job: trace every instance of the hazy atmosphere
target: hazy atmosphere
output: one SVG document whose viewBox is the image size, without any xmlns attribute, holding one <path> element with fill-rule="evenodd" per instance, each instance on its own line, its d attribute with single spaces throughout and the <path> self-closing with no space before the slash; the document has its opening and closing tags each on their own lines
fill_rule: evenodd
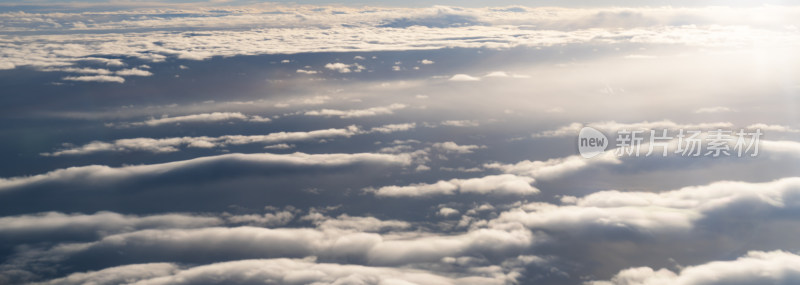
<svg viewBox="0 0 800 285">
<path fill-rule="evenodd" d="M 716 284 L 800 284 L 800 2 L 785 1 L 608 1 L 366 1 L 347 3 L 328 1 L 182 1 L 148 2 L 0 1 L 0 284 L 575 284 L 598 285 Z"/>
</svg>

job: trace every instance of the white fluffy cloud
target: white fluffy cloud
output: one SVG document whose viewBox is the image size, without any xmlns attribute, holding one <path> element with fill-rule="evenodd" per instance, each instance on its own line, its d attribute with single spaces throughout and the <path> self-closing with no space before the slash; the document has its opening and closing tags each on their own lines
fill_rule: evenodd
<svg viewBox="0 0 800 285">
<path fill-rule="evenodd" d="M 268 118 L 257 116 L 248 116 L 238 112 L 215 112 L 211 113 L 204 113 L 170 117 L 166 116 L 159 118 L 152 118 L 148 120 L 140 122 L 133 122 L 119 125 L 123 127 L 138 126 L 157 126 L 167 124 L 192 123 L 205 122 L 216 122 L 234 120 L 238 120 L 256 122 L 267 122 L 272 121 Z"/>
<path fill-rule="evenodd" d="M 502 71 L 494 71 L 485 75 L 484 77 L 491 78 L 529 78 L 529 76 L 520 74 L 510 73 Z"/>
<path fill-rule="evenodd" d="M 560 158 L 555 158 L 543 161 L 536 161 L 526 160 L 518 162 L 514 164 L 488 163 L 483 166 L 492 169 L 498 169 L 506 173 L 529 176 L 538 179 L 549 179 L 561 177 L 581 170 L 591 166 L 597 166 L 619 164 L 623 161 L 615 155 L 612 150 L 606 152 L 591 159 L 586 159 L 578 155 L 576 155 Z"/>
<path fill-rule="evenodd" d="M 101 285 L 124 284 L 132 284 L 138 281 L 145 281 L 152 278 L 167 276 L 180 272 L 180 268 L 177 264 L 163 263 L 149 263 L 145 264 L 133 264 L 107 268 L 102 270 L 82 273 L 73 273 L 68 276 L 36 284 L 45 285 L 94 284 Z"/>
<path fill-rule="evenodd" d="M 734 260 L 716 261 L 688 267 L 681 269 L 678 273 L 665 269 L 655 270 L 649 267 L 641 267 L 626 269 L 620 272 L 608 281 L 596 281 L 587 283 L 593 285 L 665 285 L 669 284 L 680 285 L 698 285 L 749 284 L 794 284 L 800 282 L 800 256 L 789 252 L 781 251 L 750 251 L 745 255 Z"/>
<path fill-rule="evenodd" d="M 360 72 L 365 69 L 364 66 L 361 65 L 357 63 L 350 64 L 346 64 L 338 62 L 334 63 L 329 63 L 325 65 L 325 68 L 331 70 L 341 73 Z"/>
<path fill-rule="evenodd" d="M 88 68 L 66 67 L 57 68 L 55 67 L 50 67 L 46 68 L 42 68 L 38 71 L 53 72 L 65 72 L 83 74 L 111 75 L 111 74 L 115 73 L 107 69 L 97 68 Z"/>
<path fill-rule="evenodd" d="M 395 110 L 398 110 L 406 108 L 406 105 L 397 103 L 386 106 L 375 107 L 364 109 L 339 110 L 333 109 L 327 109 L 308 111 L 303 114 L 310 116 L 324 116 L 329 117 L 334 116 L 342 118 L 350 118 L 369 117 L 373 116 L 393 114 Z"/>
<path fill-rule="evenodd" d="M 510 164 L 506 164 L 494 162 L 483 164 L 485 168 L 500 170 L 507 173 L 532 177 L 541 180 L 547 180 L 566 177 L 586 169 L 605 167 L 616 165 L 627 165 L 631 167 L 652 166 L 652 161 L 645 160 L 644 155 L 648 149 L 649 143 L 643 143 L 641 148 L 642 158 L 634 154 L 619 154 L 616 149 L 612 148 L 590 159 L 576 155 L 539 161 L 526 160 Z M 800 157 L 800 143 L 793 141 L 780 141 L 760 140 L 758 144 L 758 156 L 773 160 Z M 657 152 L 664 148 L 654 147 L 655 155 L 663 159 L 679 159 L 660 167 L 664 169 L 674 169 L 678 166 L 686 166 L 695 163 L 711 163 L 707 160 L 680 159 L 685 158 L 676 153 L 673 157 L 662 158 Z M 756 151 L 751 149 L 750 155 L 746 154 L 742 157 L 736 157 L 736 152 L 731 151 L 732 157 L 744 160 Z M 674 151 L 677 145 L 674 140 L 667 146 L 667 151 Z M 720 159 L 720 164 L 729 161 Z"/>
<path fill-rule="evenodd" d="M 794 128 L 790 126 L 780 125 L 773 125 L 767 124 L 760 123 L 756 124 L 753 124 L 747 127 L 749 129 L 759 129 L 763 131 L 764 132 L 772 132 L 793 133 L 800 133 L 800 129 Z"/>
<path fill-rule="evenodd" d="M 471 76 L 466 74 L 457 74 L 450 77 L 449 81 L 479 81 L 480 79 L 481 78 Z"/>
<path fill-rule="evenodd" d="M 394 124 L 384 125 L 379 127 L 375 127 L 369 130 L 372 132 L 387 133 L 391 133 L 401 131 L 407 131 L 415 128 L 416 127 L 416 123 L 406 123 L 402 124 Z"/>
<path fill-rule="evenodd" d="M 160 284 L 205 284 L 222 282 L 226 284 L 416 284 L 424 285 L 457 284 L 504 284 L 503 277 L 492 276 L 455 277 L 438 274 L 425 270 L 326 263 L 317 263 L 313 258 L 301 259 L 255 259 L 223 262 L 186 268 L 170 263 L 155 263 L 120 266 L 89 273 L 76 273 L 66 277 L 53 280 L 41 284 L 96 284 L 100 285 L 115 284 L 155 285 Z"/>
<path fill-rule="evenodd" d="M 153 73 L 149 71 L 136 68 L 132 68 L 130 69 L 126 69 L 120 70 L 115 72 L 116 75 L 125 76 L 151 76 L 154 74 Z"/>
<path fill-rule="evenodd" d="M 438 215 L 446 217 L 453 216 L 460 214 L 461 213 L 457 210 L 452 208 L 444 207 L 442 208 L 440 208 L 437 214 Z"/>
<path fill-rule="evenodd" d="M 583 9 L 529 8 L 512 12 L 489 8 L 457 8 L 439 7 L 420 9 L 386 8 L 346 8 L 344 13 L 330 13 L 330 9 L 315 9 L 308 7 L 249 7 L 245 9 L 222 9 L 228 13 L 215 13 L 204 10 L 188 10 L 185 5 L 173 10 L 160 10 L 164 13 L 184 14 L 184 17 L 160 17 L 151 10 L 143 9 L 121 13 L 109 12 L 102 15 L 73 13 L 0 13 L 0 20 L 7 32 L 32 33 L 21 39 L 12 34 L 0 37 L 0 53 L 6 59 L 1 67 L 7 69 L 23 66 L 69 66 L 84 60 L 123 55 L 150 61 L 164 61 L 166 57 L 194 60 L 201 60 L 219 56 L 314 52 L 436 49 L 446 47 L 474 47 L 505 48 L 519 46 L 547 46 L 595 41 L 614 43 L 655 43 L 734 47 L 756 42 L 766 45 L 794 45 L 800 42 L 796 33 L 786 29 L 779 19 L 798 17 L 798 9 L 794 7 L 724 8 L 617 8 Z M 358 70 L 353 66 L 336 66 L 332 63 L 331 69 L 341 72 Z M 76 23 L 85 24 L 86 28 L 74 29 Z M 264 41 L 265 37 L 280 39 Z M 141 32 L 145 28 L 154 30 Z"/>
<path fill-rule="evenodd" d="M 446 152 L 457 153 L 462 154 L 471 153 L 475 150 L 485 148 L 485 146 L 473 145 L 458 145 L 457 143 L 450 141 L 447 142 L 435 143 L 432 146 L 435 148 L 442 150 Z"/>
<path fill-rule="evenodd" d="M 222 220 L 214 217 L 206 217 L 181 214 L 167 214 L 144 216 L 123 215 L 111 212 L 100 212 L 93 214 L 67 214 L 55 212 L 42 213 L 25 215 L 0 217 L 0 228 L 4 229 L 0 234 L 0 238 L 19 238 L 30 239 L 72 234 L 91 235 L 110 234 L 139 229 L 156 228 L 188 228 L 214 226 L 222 224 Z"/>
<path fill-rule="evenodd" d="M 414 184 L 406 186 L 386 186 L 375 189 L 373 188 L 365 189 L 369 192 L 373 192 L 376 196 L 393 197 L 419 197 L 439 195 L 453 195 L 457 192 L 464 193 L 487 194 L 492 193 L 502 195 L 527 195 L 539 193 L 539 190 L 530 185 L 534 180 L 528 177 L 524 177 L 507 174 L 494 175 L 477 178 L 442 180 L 432 184 Z"/>
<path fill-rule="evenodd" d="M 317 74 L 318 72 L 314 70 L 297 69 L 296 72 L 296 73 L 305 74 Z"/>
<path fill-rule="evenodd" d="M 501 229 L 479 228 L 453 235 L 407 232 L 382 234 L 358 231 L 359 229 L 368 230 L 380 227 L 403 228 L 402 222 L 391 222 L 377 223 L 369 219 L 354 219 L 348 216 L 321 222 L 320 228 L 305 228 L 211 227 L 192 229 L 148 229 L 104 236 L 97 241 L 67 244 L 42 252 L 39 256 L 49 259 L 62 260 L 76 255 L 87 256 L 105 256 L 123 253 L 126 257 L 147 261 L 167 261 L 202 262 L 210 260 L 227 259 L 268 258 L 291 257 L 347 258 L 376 266 L 394 266 L 419 263 L 439 262 L 443 258 L 486 254 L 513 257 L 518 255 L 518 251 L 534 244 L 534 234 L 521 227 Z"/>
<path fill-rule="evenodd" d="M 313 212 L 303 218 L 310 220 L 319 228 L 325 230 L 355 230 L 361 232 L 377 232 L 389 230 L 403 230 L 411 227 L 411 223 L 398 220 L 382 220 L 372 217 L 361 217 L 351 216 L 344 214 L 334 218 L 322 215 L 318 213 Z"/>
<path fill-rule="evenodd" d="M 722 181 L 703 186 L 694 186 L 658 193 L 640 192 L 602 191 L 593 193 L 583 197 L 562 197 L 563 206 L 544 203 L 532 203 L 503 213 L 492 223 L 520 223 L 532 229 L 540 229 L 577 232 L 600 228 L 611 230 L 619 228 L 628 229 L 651 233 L 677 233 L 690 231 L 699 220 L 717 215 L 724 217 L 732 213 L 741 212 L 740 207 L 774 209 L 794 209 L 799 205 L 797 199 L 800 188 L 800 178 L 792 177 L 764 183 L 754 183 Z"/>
</svg>

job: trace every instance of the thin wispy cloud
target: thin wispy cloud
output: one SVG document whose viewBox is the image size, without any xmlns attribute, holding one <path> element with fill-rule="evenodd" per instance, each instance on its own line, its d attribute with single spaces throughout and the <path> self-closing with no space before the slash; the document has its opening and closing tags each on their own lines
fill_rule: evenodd
<svg viewBox="0 0 800 285">
<path fill-rule="evenodd" d="M 105 82 L 122 83 L 126 82 L 124 78 L 119 76 L 97 75 L 93 75 L 89 76 L 68 76 L 63 78 L 63 80 L 68 81 L 93 82 Z"/>
<path fill-rule="evenodd" d="M 153 127 L 168 124 L 193 123 L 205 123 L 227 121 L 234 120 L 256 122 L 270 122 L 272 119 L 256 115 L 248 116 L 238 112 L 215 112 L 211 113 L 207 113 L 178 116 L 171 117 L 167 116 L 160 118 L 152 118 L 145 121 L 137 122 L 124 123 L 117 125 L 120 127 L 131 127 L 148 126 Z"/>
<path fill-rule="evenodd" d="M 363 109 L 340 110 L 334 109 L 325 109 L 309 111 L 305 112 L 304 115 L 309 116 L 322 116 L 329 117 L 352 118 L 367 117 L 383 115 L 387 115 L 394 114 L 395 110 L 400 110 L 406 108 L 406 104 L 400 104 L 397 103 L 386 106 L 374 107 Z"/>
</svg>

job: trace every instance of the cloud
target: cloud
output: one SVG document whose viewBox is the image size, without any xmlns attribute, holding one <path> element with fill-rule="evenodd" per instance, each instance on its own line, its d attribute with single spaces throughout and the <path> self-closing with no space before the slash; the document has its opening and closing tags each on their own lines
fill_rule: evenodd
<svg viewBox="0 0 800 285">
<path fill-rule="evenodd" d="M 253 226 L 260 226 L 269 227 L 284 226 L 293 220 L 295 216 L 291 211 L 286 210 L 273 213 L 258 214 L 238 215 L 224 215 L 227 221 L 234 224 L 243 224 Z"/>
<path fill-rule="evenodd" d="M 760 123 L 758 124 L 753 124 L 748 126 L 747 129 L 752 130 L 759 129 L 765 132 L 773 132 L 794 133 L 800 133 L 800 129 L 797 129 L 789 126 L 779 125 L 771 125 Z"/>
<path fill-rule="evenodd" d="M 735 213 L 739 214 L 736 219 L 756 219 L 766 211 L 777 212 L 781 209 L 793 209 L 798 206 L 796 196 L 800 191 L 800 177 L 791 177 L 763 183 L 755 183 L 723 181 L 701 186 L 693 186 L 659 193 L 641 192 L 624 192 L 613 190 L 596 192 L 583 197 L 563 197 L 561 205 L 542 203 L 533 203 L 504 212 L 490 223 L 520 223 L 532 229 L 581 233 L 589 235 L 598 234 L 592 230 L 611 231 L 616 229 L 633 230 L 643 234 L 659 233 L 664 234 L 687 233 L 705 219 L 720 223 Z"/>
<path fill-rule="evenodd" d="M 458 188 L 457 184 L 447 181 L 440 181 L 433 184 L 414 184 L 407 186 L 385 186 L 375 189 L 370 188 L 366 189 L 369 192 L 374 192 L 376 196 L 397 197 L 404 197 L 402 196 L 414 197 L 438 195 L 453 195 Z"/>
<path fill-rule="evenodd" d="M 14 68 L 48 82 L 19 81 L 31 86 L 29 102 L 51 98 L 50 104 L 8 105 L 9 117 L 27 117 L 7 132 L 4 173 L 0 186 L 6 217 L 0 218 L 0 274 L 0 283 L 28 283 L 55 278 L 52 283 L 188 283 L 313 283 L 576 284 L 595 279 L 610 279 L 622 269 L 644 266 L 658 272 L 670 262 L 699 266 L 749 250 L 795 249 L 798 183 L 793 174 L 800 151 L 791 109 L 773 108 L 788 99 L 753 98 L 746 94 L 784 94 L 797 83 L 762 70 L 791 70 L 791 50 L 800 43 L 800 34 L 784 22 L 800 15 L 798 7 L 704 8 L 458 8 L 330 7 L 276 4 L 197 7 L 165 3 L 163 7 L 114 9 L 105 4 L 67 5 L 37 5 L 11 8 L 46 12 L 0 12 L 5 37 L 0 35 L 1 68 Z M 579 157 L 570 144 L 583 122 L 608 132 L 624 128 L 733 128 L 733 123 L 692 121 L 694 108 L 719 104 L 738 111 L 734 124 L 750 118 L 778 141 L 762 141 L 759 157 L 704 159 L 617 157 L 611 151 L 589 160 Z M 701 74 L 717 74 L 735 84 L 719 85 L 684 74 L 665 81 L 663 74 L 678 74 L 693 63 L 707 67 Z M 59 78 L 98 75 L 128 79 L 128 84 L 68 84 Z M 260 151 L 278 154 L 229 154 L 195 158 L 199 154 Z M 625 56 L 643 52 L 654 55 L 649 60 L 627 60 Z M 106 128 L 92 115 L 120 125 L 140 128 Z M 679 265 L 665 283 L 681 283 Z M 597 94 L 601 85 L 628 92 Z M 731 94 L 725 103 L 701 94 Z M 30 274 L 30 280 L 4 279 L 15 274 Z M 534 144 L 519 138 L 538 131 Z M 420 72 L 392 72 L 392 66 L 411 71 L 418 64 Z M 535 75 L 535 80 L 512 80 L 522 74 Z M 623 113 L 626 121 L 602 121 Z M 341 125 L 342 119 L 357 121 L 360 126 Z M 761 268 L 769 277 L 785 272 Z M 481 80 L 472 84 L 447 80 Z M 377 153 L 350 153 L 373 148 Z M 546 109 L 563 114 L 545 116 Z M 55 122 L 54 115 L 72 118 Z"/>
<path fill-rule="evenodd" d="M 346 64 L 337 62 L 338 63 L 329 63 L 324 66 L 327 70 L 328 69 L 341 73 L 360 72 L 365 69 L 364 66 L 361 65 L 357 63 L 350 64 Z"/>
<path fill-rule="evenodd" d="M 610 121 L 596 122 L 585 124 L 579 123 L 575 123 L 552 130 L 543 131 L 532 135 L 534 138 L 547 137 L 577 136 L 578 132 L 585 126 L 593 127 L 603 132 L 613 133 L 623 129 L 630 130 L 675 130 L 681 129 L 688 130 L 704 130 L 721 128 L 725 129 L 729 129 L 733 128 L 733 123 L 725 122 L 686 124 L 677 123 L 667 120 L 651 122 L 647 121 L 631 123 L 619 123 L 615 121 Z"/>
<path fill-rule="evenodd" d="M 3 62 L 1 63 L 0 64 L 0 70 L 4 70 L 15 69 L 16 67 L 16 65 L 12 63 L 8 62 Z"/>
<path fill-rule="evenodd" d="M 675 169 L 697 163 L 709 163 L 715 161 L 721 163 L 730 163 L 730 160 L 710 160 L 688 159 L 680 154 L 675 152 L 677 147 L 677 139 L 673 139 L 667 142 L 667 150 L 668 155 L 665 159 L 659 152 L 665 147 L 653 146 L 654 152 L 653 156 L 663 160 L 649 160 L 644 156 L 649 150 L 649 142 L 642 143 L 640 148 L 641 157 L 634 152 L 630 154 L 624 153 L 618 153 L 619 148 L 612 148 L 590 159 L 576 155 L 539 161 L 524 160 L 516 163 L 508 164 L 493 162 L 484 164 L 484 168 L 501 170 L 505 173 L 527 176 L 540 180 L 550 180 L 565 177 L 587 169 L 618 165 L 622 167 L 645 168 Z M 751 157 L 755 155 L 772 160 L 778 160 L 787 158 L 800 157 L 800 142 L 790 141 L 781 141 L 759 140 L 749 152 L 742 149 L 742 157 L 738 157 L 738 152 L 732 149 L 737 140 L 730 140 L 728 144 L 731 158 L 740 158 Z M 675 160 L 664 163 L 670 158 Z M 657 161 L 663 164 L 652 164 Z"/>
<path fill-rule="evenodd" d="M 194 228 L 221 225 L 223 220 L 215 217 L 196 216 L 181 214 L 164 214 L 145 216 L 124 215 L 111 212 L 98 212 L 94 214 L 68 214 L 56 212 L 46 212 L 34 214 L 0 217 L 0 227 L 4 229 L 0 235 L 0 240 L 12 240 L 28 242 L 42 240 L 54 241 L 60 239 L 96 238 L 105 235 L 135 230 L 165 228 Z"/>
<path fill-rule="evenodd" d="M 123 284 L 132 284 L 138 281 L 146 281 L 152 278 L 167 276 L 181 272 L 179 265 L 167 263 L 148 263 L 146 264 L 138 264 L 126 265 L 108 268 L 102 270 L 83 273 L 74 273 L 65 277 L 34 284 L 44 285 L 95 284 L 100 285 Z"/>
<path fill-rule="evenodd" d="M 212 167 L 219 164 L 231 165 L 242 169 L 241 174 L 252 173 L 258 169 L 274 167 L 281 168 L 329 168 L 360 164 L 407 165 L 411 163 L 409 156 L 404 154 L 393 155 L 389 154 L 358 153 L 352 154 L 307 154 L 298 152 L 290 154 L 271 154 L 267 153 L 245 154 L 238 153 L 196 158 L 188 160 L 178 161 L 156 164 L 114 167 L 95 165 L 65 168 L 56 170 L 42 174 L 22 177 L 0 178 L 0 191 L 57 183 L 66 183 L 95 186 L 116 184 L 178 173 Z"/>
<path fill-rule="evenodd" d="M 272 106 L 278 108 L 285 108 L 289 107 L 293 105 L 319 105 L 323 104 L 332 99 L 330 96 L 322 95 L 313 96 L 302 98 L 293 98 L 286 100 L 282 100 Z"/>
<path fill-rule="evenodd" d="M 252 122 L 260 122 L 258 123 L 265 122 L 270 122 L 273 120 L 267 117 L 262 117 L 257 115 L 253 115 L 248 118 L 247 121 Z"/>
<path fill-rule="evenodd" d="M 50 153 L 42 154 L 46 156 L 77 155 L 91 154 L 98 152 L 119 152 L 144 151 L 157 153 L 176 152 L 180 147 L 201 148 L 209 148 L 259 143 L 267 144 L 272 143 L 306 141 L 318 139 L 327 139 L 339 137 L 348 137 L 359 133 L 361 131 L 355 126 L 351 126 L 345 129 L 329 129 L 304 132 L 278 132 L 265 135 L 225 135 L 217 137 L 181 137 L 154 139 L 150 138 L 141 138 L 119 139 L 112 142 L 95 141 L 81 146 L 70 147 Z"/>
<path fill-rule="evenodd" d="M 165 116 L 161 118 L 152 118 L 148 120 L 140 122 L 135 122 L 122 124 L 123 127 L 138 126 L 157 126 L 167 124 L 192 123 L 205 122 L 216 122 L 232 120 L 239 120 L 257 122 L 268 122 L 272 119 L 258 116 L 247 116 L 239 112 L 214 112 L 212 113 L 205 113 L 171 117 Z"/>
<path fill-rule="evenodd" d="M 63 80 L 71 81 L 94 82 L 106 82 L 125 83 L 125 78 L 117 76 L 99 75 L 95 75 L 93 76 L 68 76 L 63 78 Z"/>
<path fill-rule="evenodd" d="M 704 219 L 730 218 L 739 220 L 745 218 L 763 219 L 750 215 L 761 211 L 744 210 L 752 208 L 773 210 L 796 208 L 800 184 L 800 178 L 788 178 L 766 183 L 720 182 L 704 186 L 690 187 L 660 193 L 604 191 L 578 198 L 563 199 L 563 205 L 552 205 L 538 202 L 520 205 L 501 213 L 499 217 L 465 233 L 453 234 L 372 233 L 377 232 L 409 229 L 409 222 L 342 215 L 335 218 L 319 215 L 310 216 L 317 229 L 299 228 L 266 229 L 253 227 L 182 229 L 148 229 L 106 236 L 95 242 L 65 245 L 44 252 L 44 257 L 75 262 L 82 260 L 104 260 L 104 266 L 119 263 L 121 258 L 143 262 L 157 262 L 204 263 L 238 259 L 317 256 L 320 260 L 335 260 L 346 256 L 349 261 L 363 262 L 364 265 L 330 265 L 365 267 L 452 262 L 477 256 L 515 256 L 537 243 L 531 230 L 566 231 L 591 236 L 594 240 L 608 238 L 609 235 L 596 234 L 598 229 L 631 229 L 646 234 L 661 233 L 680 234 Z M 255 273 L 249 266 L 244 275 L 227 266 L 224 270 L 213 270 L 213 276 L 235 283 Z M 467 278 L 463 275 L 500 278 L 507 281 L 508 276 L 483 275 L 476 269 L 463 273 L 446 274 L 454 278 Z M 624 270 L 612 282 L 638 276 L 645 279 L 664 276 L 649 276 L 649 271 L 642 269 L 636 276 Z M 165 273 L 165 282 L 188 280 L 189 275 Z M 83 282 L 101 270 L 66 277 Z M 120 272 L 106 272 L 102 276 L 128 276 L 132 281 L 142 279 Z M 792 265 L 795 257 L 777 260 L 773 264 Z M 745 272 L 763 272 L 763 268 L 748 263 L 741 266 L 755 269 Z M 694 275 L 688 266 L 678 275 L 707 276 L 703 274 Z M 777 274 L 761 274 L 760 279 L 783 275 Z M 259 263 L 260 268 L 270 268 L 269 272 L 275 272 L 274 268 Z M 426 266 L 435 274 L 437 266 Z M 206 279 L 192 279 L 185 282 L 200 282 Z M 515 225 L 524 225 L 532 230 L 521 229 Z M 219 272 L 224 272 L 231 276 L 222 278 Z M 492 210 L 491 205 L 477 207 Z M 226 264 L 248 260 L 221 262 Z M 707 272 L 719 272 L 719 267 Z M 625 237 L 613 236 L 615 241 Z M 498 183 L 485 181 L 493 186 Z"/>
<path fill-rule="evenodd" d="M 621 164 L 622 160 L 615 155 L 612 150 L 587 160 L 579 155 L 575 155 L 562 158 L 555 158 L 544 161 L 536 161 L 526 160 L 513 164 L 490 163 L 484 164 L 484 167 L 492 169 L 498 169 L 506 173 L 529 176 L 538 179 L 552 179 L 561 177 L 584 169 L 593 166 Z"/>
<path fill-rule="evenodd" d="M 110 75 L 115 73 L 107 69 L 88 68 L 64 67 L 48 67 L 39 69 L 39 71 L 50 72 L 63 72 L 83 74 L 91 74 L 106 75 Z"/>
<path fill-rule="evenodd" d="M 384 115 L 393 114 L 395 110 L 404 109 L 407 105 L 395 103 L 387 106 L 367 108 L 367 109 L 338 110 L 334 109 L 326 109 L 310 111 L 303 113 L 308 116 L 323 116 L 327 117 L 336 116 L 342 118 L 351 118 L 368 117 L 380 115 Z"/>
<path fill-rule="evenodd" d="M 721 106 L 718 106 L 714 107 L 710 107 L 700 108 L 695 110 L 694 113 L 700 114 L 707 113 L 713 113 L 730 112 L 734 112 L 736 111 L 732 109 L 727 107 Z"/>
<path fill-rule="evenodd" d="M 466 74 L 457 74 L 455 75 L 454 75 L 448 80 L 453 81 L 479 81 L 480 79 L 481 78 L 471 76 Z"/>
<path fill-rule="evenodd" d="M 416 284 L 424 285 L 443 284 L 503 284 L 502 278 L 486 276 L 464 277 L 451 277 L 417 269 L 347 265 L 332 263 L 317 263 L 313 258 L 301 259 L 281 259 L 254 259 L 224 262 L 185 268 L 169 263 L 155 263 L 115 267 L 95 272 L 78 273 L 62 278 L 53 280 L 42 284 L 127 284 L 146 285 L 169 284 L 213 284 L 217 283 L 234 284 Z"/>
<path fill-rule="evenodd" d="M 120 59 L 116 58 L 112 58 L 94 57 L 91 56 L 87 57 L 83 57 L 77 60 L 92 62 L 101 63 L 107 66 L 120 67 L 125 66 L 125 63 Z"/>
<path fill-rule="evenodd" d="M 534 243 L 534 236 L 529 231 L 517 229 L 501 230 L 485 229 L 476 229 L 463 234 L 448 236 L 425 236 L 413 239 L 395 240 L 387 240 L 370 249 L 367 255 L 371 264 L 398 265 L 408 263 L 413 263 L 439 261 L 446 257 L 467 256 L 473 254 L 494 254 L 512 256 L 517 256 L 519 250 L 529 247 Z"/>
<path fill-rule="evenodd" d="M 323 230 L 354 230 L 360 232 L 379 232 L 391 230 L 402 230 L 410 228 L 411 224 L 408 222 L 397 220 L 382 220 L 372 217 L 357 217 L 344 214 L 334 218 L 314 213 L 312 213 L 303 218 L 312 220 L 314 225 Z"/>
<path fill-rule="evenodd" d="M 457 192 L 465 194 L 471 193 L 478 194 L 519 195 L 529 195 L 539 193 L 539 190 L 530 185 L 534 180 L 531 178 L 505 174 L 501 175 L 494 175 L 477 178 L 442 180 L 432 184 L 413 184 L 406 186 L 384 186 L 376 189 L 372 188 L 364 189 L 368 192 L 373 192 L 376 196 L 389 197 L 420 197 L 440 195 L 453 195 Z"/>
<path fill-rule="evenodd" d="M 449 142 L 434 143 L 432 146 L 435 148 L 442 150 L 446 152 L 463 154 L 470 153 L 477 149 L 486 148 L 485 146 L 473 145 L 459 145 L 451 141 L 447 141 Z"/>
<path fill-rule="evenodd" d="M 786 251 L 777 250 L 768 252 L 760 251 L 752 251 L 734 260 L 715 261 L 683 268 L 678 273 L 665 269 L 655 270 L 649 267 L 641 267 L 626 269 L 620 272 L 608 281 L 595 281 L 586 283 L 592 285 L 646 285 L 669 284 L 691 285 L 736 284 L 792 284 L 800 281 L 800 256 Z"/>
<path fill-rule="evenodd" d="M 800 142 L 792 141 L 776 141 L 764 140 L 760 142 L 760 146 L 762 150 L 762 152 L 774 158 L 800 158 Z"/>
<path fill-rule="evenodd" d="M 326 219 L 318 223 L 320 228 L 211 227 L 192 229 L 147 229 L 105 236 L 97 241 L 64 244 L 31 255 L 19 256 L 17 262 L 79 262 L 83 260 L 102 266 L 114 265 L 126 261 L 150 262 L 159 261 L 194 263 L 205 263 L 241 259 L 286 257 L 290 258 L 311 257 L 327 260 L 344 260 L 375 266 L 398 266 L 407 264 L 440 262 L 445 257 L 480 256 L 484 255 L 514 257 L 535 242 L 532 232 L 519 227 L 502 229 L 476 228 L 464 233 L 442 235 L 430 233 L 409 232 L 377 234 L 368 231 L 401 230 L 406 228 L 407 224 L 401 221 L 377 221 L 371 218 L 340 216 L 334 219 Z"/>
<path fill-rule="evenodd" d="M 447 7 L 439 6 L 441 7 L 434 7 L 433 9 L 421 11 L 420 14 L 414 17 L 404 17 L 388 20 L 383 23 L 378 27 L 395 28 L 407 28 L 415 26 L 419 26 L 431 28 L 437 28 L 460 27 L 476 25 L 481 23 L 472 15 L 466 14 L 457 10 Z"/>
<path fill-rule="evenodd" d="M 133 69 L 126 69 L 115 71 L 115 74 L 121 76 L 152 76 L 153 74 L 152 72 L 135 68 L 131 68 Z"/>
<path fill-rule="evenodd" d="M 502 71 L 494 71 L 485 75 L 484 77 L 491 78 L 529 78 L 529 76 L 525 75 L 510 73 L 509 73 Z"/>
<path fill-rule="evenodd" d="M 442 208 L 440 208 L 437 214 L 437 215 L 445 217 L 454 216 L 459 214 L 461 213 L 457 210 L 452 208 L 444 207 Z"/>
<path fill-rule="evenodd" d="M 379 127 L 375 127 L 370 130 L 372 132 L 387 133 L 391 133 L 401 131 L 407 131 L 415 128 L 416 127 L 416 123 L 406 123 L 402 124 L 392 124 L 384 125 Z"/>
<path fill-rule="evenodd" d="M 480 122 L 473 120 L 445 120 L 447 121 L 442 121 L 440 124 L 444 126 L 465 127 L 476 127 L 480 126 Z"/>
<path fill-rule="evenodd" d="M 465 8 L 437 7 L 425 9 L 387 8 L 376 10 L 351 8 L 348 13 L 331 14 L 329 9 L 316 10 L 310 7 L 289 7 L 279 5 L 272 7 L 257 6 L 244 9 L 216 7 L 216 13 L 203 8 L 180 7 L 183 17 L 168 17 L 169 13 L 144 9 L 122 12 L 110 11 L 103 15 L 67 12 L 18 14 L 13 12 L 0 15 L 6 32 L 27 33 L 23 41 L 7 37 L 3 69 L 25 66 L 71 66 L 90 60 L 121 66 L 125 64 L 119 57 L 161 62 L 170 57 L 193 60 L 205 60 L 215 56 L 274 54 L 292 54 L 313 52 L 409 50 L 451 48 L 505 48 L 525 46 L 537 47 L 602 41 L 606 43 L 667 44 L 712 47 L 738 47 L 745 43 L 759 42 L 765 45 L 781 45 L 798 43 L 798 35 L 786 29 L 780 19 L 793 18 L 799 14 L 796 7 L 722 8 L 656 8 L 540 9 L 528 9 L 511 12 L 493 8 Z M 80 31 L 71 28 L 78 23 L 93 23 Z M 281 35 L 280 41 L 263 41 L 273 35 Z"/>
<path fill-rule="evenodd" d="M 491 72 L 484 76 L 485 77 L 509 77 L 509 76 L 506 72 L 500 71 L 493 71 L 495 72 Z"/>
<path fill-rule="evenodd" d="M 298 69 L 297 68 L 296 73 L 305 74 L 317 74 L 318 72 L 314 70 L 306 70 L 302 69 Z"/>
<path fill-rule="evenodd" d="M 294 145 L 284 144 L 286 143 L 282 143 L 280 144 L 270 145 L 263 147 L 266 149 L 290 149 L 294 147 Z"/>
<path fill-rule="evenodd" d="M 234 145 L 279 143 L 274 145 L 265 146 L 265 149 L 288 149 L 293 147 L 283 142 L 294 142 L 336 138 L 376 132 L 386 134 L 401 131 L 407 131 L 416 127 L 416 123 L 405 123 L 403 124 L 390 124 L 371 128 L 367 131 L 362 131 L 356 126 L 340 129 L 328 129 L 303 132 L 278 132 L 265 135 L 225 135 L 217 137 L 187 137 L 157 138 L 139 138 L 119 139 L 111 142 L 95 141 L 79 146 L 65 144 L 65 148 L 49 153 L 42 153 L 43 156 L 83 155 L 101 152 L 126 152 L 141 151 L 157 153 L 166 153 L 179 151 L 181 147 L 198 148 L 216 148 Z M 208 114 L 213 116 L 195 115 L 154 119 L 143 122 L 130 123 L 130 125 L 145 125 L 154 126 L 163 124 L 183 122 L 191 122 L 222 121 L 228 119 L 236 119 L 257 120 L 261 117 L 255 116 L 247 117 L 238 113 L 216 115 Z"/>
</svg>

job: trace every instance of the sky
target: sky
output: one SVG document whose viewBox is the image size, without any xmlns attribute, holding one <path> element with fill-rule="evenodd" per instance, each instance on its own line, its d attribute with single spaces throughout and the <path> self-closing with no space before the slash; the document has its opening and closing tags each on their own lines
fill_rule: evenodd
<svg viewBox="0 0 800 285">
<path fill-rule="evenodd" d="M 333 1 L 258 2 L 143 2 L 3 1 L 0 10 L 0 284 L 577 284 L 592 285 L 719 284 L 800 284 L 800 60 L 800 2 L 601 1 L 443 1 L 369 1 L 343 4 Z M 585 144 L 590 137 L 604 142 L 599 146 Z"/>
</svg>

